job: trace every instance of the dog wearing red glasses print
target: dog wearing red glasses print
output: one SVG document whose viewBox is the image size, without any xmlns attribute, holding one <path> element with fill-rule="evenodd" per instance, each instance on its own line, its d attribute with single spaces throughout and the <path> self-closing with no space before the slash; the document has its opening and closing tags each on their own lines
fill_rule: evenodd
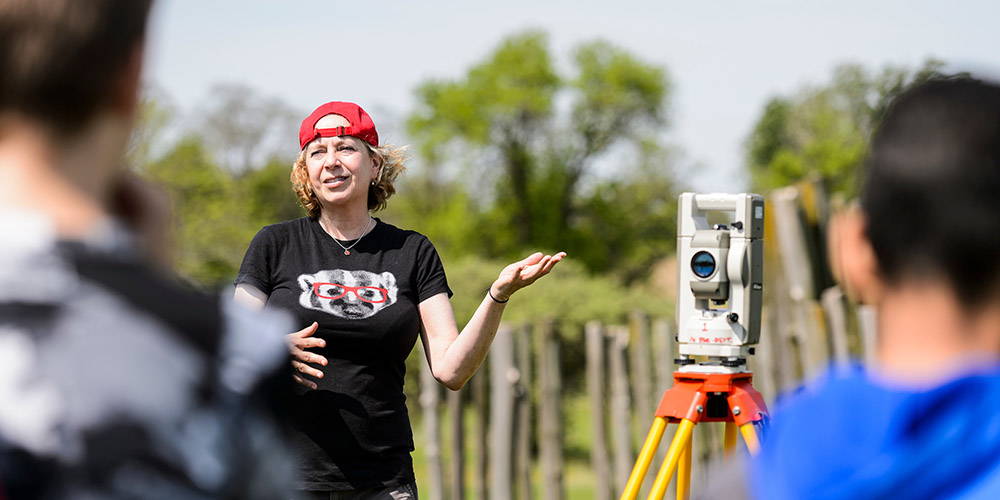
<svg viewBox="0 0 1000 500">
<path fill-rule="evenodd" d="M 395 276 L 389 272 L 378 274 L 366 271 L 336 270 L 322 270 L 312 274 L 303 274 L 298 277 L 298 282 L 302 290 L 300 297 L 300 305 L 306 308 L 325 312 L 341 318 L 350 319 L 362 319 L 370 317 L 397 301 L 397 289 Z"/>
</svg>

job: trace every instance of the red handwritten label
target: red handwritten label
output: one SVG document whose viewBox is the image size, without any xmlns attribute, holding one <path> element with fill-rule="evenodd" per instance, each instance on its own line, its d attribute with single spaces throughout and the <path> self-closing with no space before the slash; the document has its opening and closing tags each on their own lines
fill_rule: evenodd
<svg viewBox="0 0 1000 500">
<path fill-rule="evenodd" d="M 730 344 L 730 338 L 726 337 L 692 337 L 689 341 L 693 343 L 706 344 Z"/>
</svg>

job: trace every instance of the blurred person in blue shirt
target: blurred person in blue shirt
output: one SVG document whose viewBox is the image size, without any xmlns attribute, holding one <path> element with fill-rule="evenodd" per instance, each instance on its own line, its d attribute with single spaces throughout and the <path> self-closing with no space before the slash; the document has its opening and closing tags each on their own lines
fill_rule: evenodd
<svg viewBox="0 0 1000 500">
<path fill-rule="evenodd" d="M 931 80 L 905 92 L 893 101 L 873 138 L 864 171 L 860 205 L 839 215 L 831 223 L 830 243 L 832 266 L 849 295 L 877 310 L 878 338 L 876 362 L 872 365 L 836 368 L 779 404 L 760 454 L 750 462 L 751 496 L 761 499 L 873 499 L 877 498 L 972 499 L 1000 498 L 1000 209 L 1000 86 L 966 77 Z"/>
</svg>

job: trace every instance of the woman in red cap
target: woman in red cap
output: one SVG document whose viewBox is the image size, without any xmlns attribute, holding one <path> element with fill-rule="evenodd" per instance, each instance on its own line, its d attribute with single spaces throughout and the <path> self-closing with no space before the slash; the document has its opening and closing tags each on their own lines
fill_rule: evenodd
<svg viewBox="0 0 1000 500">
<path fill-rule="evenodd" d="M 401 149 L 380 145 L 374 122 L 360 106 L 345 102 L 330 102 L 319 107 L 302 122 L 299 134 L 301 151 L 291 173 L 292 185 L 308 216 L 264 227 L 252 240 L 235 282 L 237 299 L 256 307 L 273 306 L 290 310 L 305 328 L 288 336 L 298 388 L 292 413 L 301 459 L 301 487 L 311 498 L 400 499 L 417 498 L 410 454 L 414 445 L 403 392 L 405 361 L 420 335 L 434 378 L 452 390 L 459 390 L 480 366 L 488 351 L 510 295 L 548 273 L 566 254 L 534 254 L 503 269 L 465 328 L 459 333 L 449 299 L 451 293 L 439 255 L 429 240 L 417 232 L 400 229 L 369 215 L 382 208 L 395 191 L 393 183 L 404 167 Z"/>
</svg>

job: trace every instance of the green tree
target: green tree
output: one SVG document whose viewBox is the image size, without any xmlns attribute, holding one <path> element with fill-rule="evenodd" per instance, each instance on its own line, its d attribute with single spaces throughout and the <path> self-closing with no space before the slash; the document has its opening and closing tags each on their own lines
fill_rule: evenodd
<svg viewBox="0 0 1000 500">
<path fill-rule="evenodd" d="M 444 146 L 465 147 L 482 157 L 493 156 L 502 173 L 486 172 L 496 184 L 497 202 L 509 204 L 510 224 L 521 244 L 534 243 L 534 209 L 527 196 L 532 175 L 542 161 L 537 151 L 544 146 L 545 130 L 550 126 L 554 97 L 561 84 L 547 49 L 545 36 L 536 31 L 507 39 L 486 61 L 473 66 L 462 80 L 454 81 L 429 81 L 419 86 L 417 93 L 420 109 L 410 118 L 408 126 L 412 135 L 419 141 L 421 150 L 430 165 L 444 159 Z"/>
<path fill-rule="evenodd" d="M 832 191 L 851 196 L 855 194 L 858 168 L 863 160 L 870 137 L 893 97 L 915 84 L 941 75 L 942 61 L 929 60 L 915 70 L 889 65 L 877 71 L 871 71 L 858 64 L 844 64 L 834 69 L 831 81 L 823 86 L 803 88 L 792 96 L 778 96 L 769 100 L 746 142 L 746 162 L 750 172 L 754 191 L 763 192 L 810 178 L 818 178 L 824 181 Z"/>
<path fill-rule="evenodd" d="M 673 163 L 669 152 L 654 142 L 647 142 L 629 170 L 618 179 L 602 182 L 580 204 L 578 215 L 580 221 L 576 246 L 582 261 L 597 264 L 592 270 L 604 273 L 612 273 L 625 284 L 633 284 L 646 278 L 650 269 L 656 262 L 673 253 L 676 241 L 677 193 L 672 172 L 663 166 Z"/>
<path fill-rule="evenodd" d="M 178 271 L 194 283 L 210 288 L 226 284 L 233 279 L 250 239 L 262 226 L 298 217 L 303 213 L 290 186 L 289 178 L 293 155 L 281 156 L 274 140 L 277 135 L 292 137 L 287 121 L 293 113 L 279 100 L 262 96 L 250 88 L 237 85 L 219 85 L 212 90 L 210 106 L 205 107 L 176 143 L 166 144 L 177 113 L 168 96 L 155 86 L 146 89 L 129 151 L 129 161 L 140 174 L 164 188 L 172 200 L 176 265 Z"/>
<path fill-rule="evenodd" d="M 161 150 L 169 146 L 165 141 L 168 132 L 175 122 L 177 111 L 169 96 L 160 88 L 154 85 L 149 85 L 144 88 L 136 122 L 127 149 L 126 158 L 129 165 L 140 170 L 153 161 Z"/>
<path fill-rule="evenodd" d="M 398 186 L 399 193 L 389 201 L 386 211 L 379 215 L 388 222 L 407 228 L 414 228 L 427 236 L 443 256 L 456 258 L 479 246 L 477 240 L 482 237 L 476 233 L 475 227 L 481 216 L 477 206 L 465 186 L 457 182 L 444 182 L 427 175 L 402 179 Z"/>
<path fill-rule="evenodd" d="M 620 160 L 658 143 L 666 124 L 666 99 L 670 89 L 665 69 L 642 62 L 622 49 L 602 41 L 581 44 L 573 53 L 573 73 L 565 77 L 557 72 L 543 32 L 531 31 L 505 39 L 496 50 L 457 80 L 428 80 L 417 89 L 418 109 L 410 116 L 408 127 L 426 164 L 432 167 L 425 175 L 441 177 L 448 164 L 463 163 L 476 217 L 480 232 L 472 250 L 494 257 L 511 257 L 528 248 L 564 249 L 582 258 L 591 270 L 609 269 L 617 260 L 607 253 L 589 251 L 593 245 L 606 246 L 610 242 L 591 227 L 597 194 L 591 186 L 609 183 L 621 188 L 631 167 Z M 615 222 L 626 226 L 653 214 L 641 206 L 638 211 Z M 672 184 L 664 195 L 673 198 Z M 672 242 L 673 233 L 661 237 Z"/>
<path fill-rule="evenodd" d="M 177 269 L 182 275 L 203 286 L 216 287 L 229 282 L 234 278 L 244 251 L 255 229 L 249 224 L 248 213 L 237 209 L 234 182 L 230 175 L 212 161 L 200 139 L 194 136 L 188 136 L 180 141 L 158 160 L 148 165 L 143 171 L 146 176 L 166 189 L 173 202 L 177 249 Z"/>
<path fill-rule="evenodd" d="M 289 151 L 288 144 L 296 135 L 300 115 L 279 99 L 262 95 L 247 85 L 227 83 L 215 85 L 211 90 L 205 104 L 199 107 L 199 113 L 196 117 L 197 127 L 216 163 L 233 172 L 243 172 L 261 167 L 268 159 L 283 151 Z"/>
<path fill-rule="evenodd" d="M 292 161 L 273 156 L 266 164 L 259 168 L 244 172 L 236 178 L 235 190 L 239 195 L 234 202 L 234 209 L 244 211 L 253 229 L 258 229 L 263 226 L 304 216 L 305 212 L 298 203 L 290 182 L 290 175 L 292 167 Z"/>
</svg>

